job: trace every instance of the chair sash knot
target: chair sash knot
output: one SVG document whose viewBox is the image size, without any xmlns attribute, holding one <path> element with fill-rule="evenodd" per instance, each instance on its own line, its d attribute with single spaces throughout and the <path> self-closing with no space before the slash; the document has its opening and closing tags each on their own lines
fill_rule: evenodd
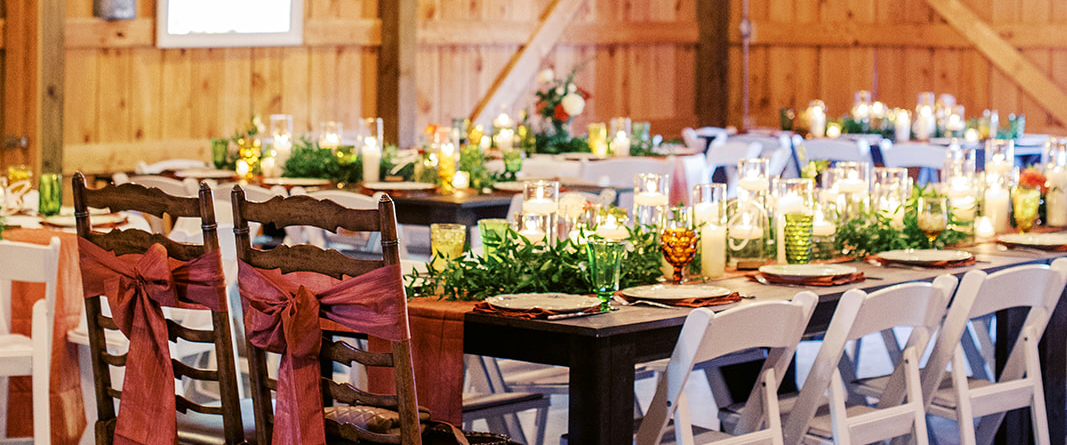
<svg viewBox="0 0 1067 445">
<path fill-rule="evenodd" d="M 349 329 L 393 341 L 409 339 L 406 302 L 399 265 L 384 266 L 362 275 L 341 280 L 313 272 L 292 272 L 284 275 L 277 269 L 258 269 L 240 260 L 239 265 L 239 283 L 245 316 L 245 324 L 248 340 L 257 347 L 282 355 L 278 377 L 273 435 L 273 443 L 280 445 L 293 444 L 325 444 L 325 434 L 318 354 L 321 348 L 322 334 L 320 316 L 328 318 Z"/>
<path fill-rule="evenodd" d="M 144 254 L 114 255 L 80 236 L 78 240 L 84 292 L 87 297 L 106 295 L 113 319 L 120 330 L 129 340 L 121 403 L 115 430 L 114 444 L 172 444 L 177 442 L 174 389 L 174 377 L 169 348 L 167 327 L 161 306 L 220 311 L 225 309 L 225 284 L 219 251 L 210 251 L 188 262 L 169 258 L 166 248 L 159 243 L 151 245 Z"/>
</svg>

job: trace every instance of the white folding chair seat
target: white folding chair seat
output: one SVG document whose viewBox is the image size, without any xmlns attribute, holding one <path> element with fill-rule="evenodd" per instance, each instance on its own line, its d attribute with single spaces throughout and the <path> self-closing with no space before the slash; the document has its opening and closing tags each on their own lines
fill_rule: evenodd
<svg viewBox="0 0 1067 445">
<path fill-rule="evenodd" d="M 864 162 L 871 162 L 870 147 L 868 141 L 862 138 L 857 140 L 835 139 L 818 138 L 802 140 L 801 145 L 797 147 L 797 154 L 802 168 L 807 162 L 818 160 Z"/>
<path fill-rule="evenodd" d="M 813 443 L 864 444 L 910 434 L 921 445 L 928 441 L 918 368 L 919 357 L 939 325 L 949 298 L 955 289 L 958 280 L 949 274 L 935 278 L 934 283 L 906 283 L 893 286 L 868 294 L 858 289 L 849 290 L 841 297 L 813 365 L 787 417 L 784 433 L 786 444 Z M 902 359 L 889 378 L 891 391 L 902 399 L 888 398 L 871 407 L 863 399 L 847 393 L 843 382 L 853 380 L 850 363 L 844 353 L 845 346 L 850 341 L 897 326 L 908 326 L 912 328 L 903 352 Z M 906 394 L 908 403 L 900 403 Z M 825 394 L 828 390 L 829 394 L 828 407 Z"/>
<path fill-rule="evenodd" d="M 59 237 L 52 237 L 48 246 L 20 242 L 0 241 L 0 333 L 0 391 L 0 411 L 3 419 L 7 420 L 8 376 L 31 376 L 31 393 L 33 409 L 33 444 L 50 444 L 50 369 L 52 350 L 52 338 L 60 241 Z M 31 336 L 11 333 L 12 304 L 11 281 L 45 283 L 44 297 L 32 305 Z M 6 424 L 0 430 L 6 438 Z"/>
<path fill-rule="evenodd" d="M 669 420 L 673 419 L 675 440 L 679 443 L 691 444 L 695 441 L 684 389 L 695 364 L 751 348 L 768 348 L 767 358 L 760 373 L 760 377 L 750 394 L 747 408 L 730 438 L 720 434 L 708 434 L 726 439 L 723 443 L 782 443 L 780 416 L 776 391 L 819 297 L 809 292 L 802 292 L 790 301 L 756 303 L 716 313 L 707 308 L 694 309 L 687 317 L 665 373 L 659 382 L 652 401 L 637 433 L 636 443 L 640 445 L 661 443 Z M 766 324 L 764 320 L 775 320 L 774 324 Z"/>
</svg>

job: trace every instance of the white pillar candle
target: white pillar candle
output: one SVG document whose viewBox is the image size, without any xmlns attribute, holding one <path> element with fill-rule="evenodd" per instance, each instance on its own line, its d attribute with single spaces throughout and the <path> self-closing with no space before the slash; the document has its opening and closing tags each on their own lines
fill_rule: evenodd
<svg viewBox="0 0 1067 445">
<path fill-rule="evenodd" d="M 984 216 L 988 217 L 994 231 L 998 233 L 1007 232 L 1010 228 L 1009 218 L 1010 204 L 1010 196 L 1007 189 L 997 186 L 993 186 L 985 191 Z"/>
<path fill-rule="evenodd" d="M 695 205 L 693 209 L 694 217 L 697 224 L 706 223 L 713 223 L 718 222 L 720 218 L 718 204 L 709 202 L 700 202 Z"/>
<path fill-rule="evenodd" d="M 365 183 L 370 182 L 378 182 L 380 178 L 380 169 L 382 154 L 382 150 L 375 137 L 366 137 L 364 145 L 362 149 L 362 160 L 363 180 Z"/>
<path fill-rule="evenodd" d="M 634 196 L 634 204 L 640 206 L 664 206 L 668 204 L 668 198 L 665 194 L 657 192 L 642 192 Z"/>
<path fill-rule="evenodd" d="M 455 189 L 466 189 L 470 187 L 470 174 L 465 171 L 457 171 L 453 177 L 452 184 Z"/>
<path fill-rule="evenodd" d="M 757 192 L 760 191 L 765 191 L 769 189 L 769 181 L 766 177 L 753 176 L 749 176 L 740 179 L 738 182 L 738 186 L 744 190 Z"/>
<path fill-rule="evenodd" d="M 544 239 L 546 235 L 544 231 L 537 229 L 530 228 L 526 228 L 518 232 L 518 234 L 524 236 L 529 240 L 532 245 L 540 244 Z"/>
<path fill-rule="evenodd" d="M 1053 167 L 1047 173 L 1047 180 L 1051 186 L 1046 194 L 1046 219 L 1048 225 L 1060 227 L 1067 226 L 1067 168 L 1061 167 Z"/>
<path fill-rule="evenodd" d="M 905 142 L 911 139 L 911 126 L 910 115 L 907 110 L 899 110 L 896 115 L 894 124 L 895 126 L 895 138 L 896 142 Z"/>
<path fill-rule="evenodd" d="M 836 225 L 830 222 L 823 220 L 817 220 L 813 222 L 813 236 L 819 237 L 828 236 L 834 235 L 836 231 Z"/>
<path fill-rule="evenodd" d="M 618 225 L 616 218 L 612 215 L 609 215 L 604 223 L 598 226 L 595 232 L 596 235 L 602 238 L 614 240 L 626 239 L 629 235 L 625 227 Z"/>
<path fill-rule="evenodd" d="M 630 141 L 625 132 L 619 131 L 611 142 L 610 145 L 610 149 L 615 156 L 622 157 L 629 156 L 630 152 Z"/>
<path fill-rule="evenodd" d="M 717 278 L 724 275 L 726 260 L 726 228 L 717 224 L 707 223 L 702 226 L 700 243 L 701 249 L 701 275 L 708 278 Z"/>
<path fill-rule="evenodd" d="M 274 157 L 267 157 L 260 161 L 261 172 L 263 176 L 269 178 L 276 177 L 276 161 Z"/>
<path fill-rule="evenodd" d="M 290 156 L 292 151 L 292 142 L 288 134 L 279 134 L 274 136 L 273 145 L 273 149 L 275 153 L 275 165 L 280 168 L 283 168 Z"/>
<path fill-rule="evenodd" d="M 921 140 L 928 140 L 932 135 L 936 127 L 936 117 L 934 116 L 933 111 L 930 106 L 923 106 L 918 111 L 914 125 L 914 131 L 916 139 Z"/>
<path fill-rule="evenodd" d="M 523 206 L 523 212 L 529 213 L 546 214 L 554 213 L 557 209 L 557 205 L 553 200 L 546 198 L 535 198 L 524 201 Z"/>
<path fill-rule="evenodd" d="M 826 129 L 826 116 L 824 110 L 819 107 L 812 107 L 809 111 L 809 123 L 810 125 L 809 130 L 812 136 L 818 138 L 824 137 Z"/>
<path fill-rule="evenodd" d="M 866 183 L 860 179 L 854 178 L 844 178 L 837 181 L 836 186 L 837 190 L 843 193 L 853 193 L 866 191 Z"/>
</svg>

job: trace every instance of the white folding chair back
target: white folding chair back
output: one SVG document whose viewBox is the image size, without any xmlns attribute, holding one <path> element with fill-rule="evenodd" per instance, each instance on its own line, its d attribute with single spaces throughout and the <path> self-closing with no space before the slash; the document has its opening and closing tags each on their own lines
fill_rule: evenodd
<svg viewBox="0 0 1067 445">
<path fill-rule="evenodd" d="M 1037 345 L 1067 282 L 1067 259 L 1059 258 L 1050 265 L 1026 265 L 999 271 L 988 275 L 980 271 L 968 272 L 955 297 L 923 373 L 923 389 L 928 413 L 959 421 L 962 444 L 990 444 L 1007 410 L 1030 407 L 1035 443 L 1049 444 L 1047 417 Z M 986 316 L 1008 308 L 1029 308 L 1020 333 L 1014 344 L 999 378 L 995 382 L 966 376 L 966 363 L 960 341 L 970 320 Z M 950 386 L 945 383 L 946 364 L 951 361 Z M 996 339 L 1012 344 L 1009 337 Z M 975 428 L 973 418 L 982 418 Z"/>
<path fill-rule="evenodd" d="M 663 175 L 672 174 L 673 164 L 665 159 L 646 157 L 626 157 L 601 160 L 581 161 L 580 179 L 606 187 L 627 188 L 633 187 L 635 175 L 643 173 L 653 173 Z"/>
<path fill-rule="evenodd" d="M 33 425 L 33 444 L 50 444 L 50 412 L 49 407 L 50 367 L 52 350 L 53 326 L 60 241 L 59 237 L 51 237 L 49 245 L 43 245 L 6 241 L 0 241 L 0 334 L 0 390 L 3 418 L 7 420 L 8 376 L 32 376 Z M 31 336 L 11 333 L 11 291 L 12 281 L 40 283 L 46 284 L 44 298 L 35 302 L 32 308 Z M 6 437 L 6 424 L 3 432 Z"/>
<path fill-rule="evenodd" d="M 924 143 L 910 143 L 894 144 L 888 140 L 883 140 L 880 146 L 885 167 L 922 167 L 919 179 L 920 184 L 937 181 L 938 177 L 935 173 L 939 172 L 944 164 L 948 147 Z"/>
<path fill-rule="evenodd" d="M 727 196 L 736 196 L 737 168 L 738 162 L 743 159 L 750 159 L 759 158 L 763 149 L 761 144 L 754 142 L 737 142 L 728 140 L 721 144 L 712 145 L 705 153 L 705 157 L 707 169 L 706 174 L 702 182 L 710 182 L 714 170 L 719 167 L 724 167 L 727 179 Z"/>
<path fill-rule="evenodd" d="M 754 348 L 769 348 L 768 355 L 757 383 L 751 392 L 745 414 L 735 430 L 744 434 L 730 438 L 728 443 L 782 443 L 780 419 L 776 391 L 819 297 L 809 292 L 802 292 L 790 301 L 757 303 L 716 313 L 706 308 L 693 310 L 687 317 L 665 373 L 658 383 L 655 394 L 637 434 L 636 444 L 644 445 L 660 443 L 670 418 L 674 419 L 676 443 L 693 444 L 694 440 L 684 388 L 695 364 L 736 352 Z M 764 422 L 767 428 L 756 431 Z M 776 320 L 771 325 L 765 320 Z"/>
<path fill-rule="evenodd" d="M 949 298 L 955 289 L 958 280 L 949 274 L 935 278 L 934 283 L 906 283 L 889 287 L 869 294 L 857 289 L 849 290 L 841 297 L 816 358 L 788 417 L 784 429 L 785 443 L 795 444 L 807 441 L 832 441 L 839 444 L 864 444 L 910 434 L 922 445 L 928 442 L 918 369 L 918 358 L 925 349 L 930 337 L 939 326 Z M 905 347 L 903 358 L 889 378 L 888 391 L 908 395 L 908 403 L 880 401 L 877 407 L 862 405 L 846 406 L 843 378 L 839 366 L 845 367 L 850 375 L 849 360 L 842 360 L 846 344 L 869 334 L 898 326 L 908 326 L 912 329 Z M 830 415 L 815 416 L 830 389 Z"/>
<path fill-rule="evenodd" d="M 870 147 L 868 141 L 862 138 L 855 140 L 818 138 L 803 140 L 797 150 L 798 158 L 802 166 L 810 161 L 819 160 L 840 161 L 871 162 Z"/>
<path fill-rule="evenodd" d="M 158 174 L 168 170 L 178 170 L 196 168 L 204 168 L 209 167 L 207 163 L 201 160 L 185 159 L 171 159 L 149 164 L 140 160 L 135 167 L 135 173 L 139 175 L 154 174 Z"/>
</svg>

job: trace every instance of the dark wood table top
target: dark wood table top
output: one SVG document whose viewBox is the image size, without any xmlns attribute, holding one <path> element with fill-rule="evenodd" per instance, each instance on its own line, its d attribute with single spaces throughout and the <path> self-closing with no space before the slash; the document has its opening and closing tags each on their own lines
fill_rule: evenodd
<svg viewBox="0 0 1067 445">
<path fill-rule="evenodd" d="M 468 353 L 515 359 L 570 367 L 570 440 L 576 443 L 625 443 L 632 435 L 628 420 L 632 417 L 633 395 L 633 366 L 638 363 L 669 357 L 682 325 L 691 309 L 625 306 L 614 312 L 592 316 L 555 320 L 527 320 L 473 312 L 465 315 L 464 351 Z M 868 277 L 867 281 L 834 287 L 763 285 L 745 277 L 720 280 L 711 283 L 757 298 L 741 301 L 735 305 L 749 304 L 753 301 L 788 300 L 801 291 L 810 291 L 819 295 L 819 303 L 807 329 L 809 333 L 824 332 L 836 307 L 837 300 L 847 289 L 858 288 L 870 292 L 896 284 L 914 281 L 930 281 L 942 274 L 962 275 L 973 268 L 990 272 L 1027 263 L 1046 263 L 1067 253 L 1007 249 L 991 243 L 961 249 L 974 253 L 978 262 L 973 266 L 945 269 L 930 269 L 903 267 L 883 267 L 859 261 L 844 264 L 853 265 Z M 1046 393 L 1064 387 L 1065 372 L 1055 371 L 1057 375 L 1045 374 Z M 1050 409 L 1050 417 L 1062 418 L 1064 414 Z M 1049 332 L 1060 327 L 1058 323 L 1050 323 Z M 1053 399 L 1049 399 L 1048 406 L 1054 406 Z"/>
</svg>

